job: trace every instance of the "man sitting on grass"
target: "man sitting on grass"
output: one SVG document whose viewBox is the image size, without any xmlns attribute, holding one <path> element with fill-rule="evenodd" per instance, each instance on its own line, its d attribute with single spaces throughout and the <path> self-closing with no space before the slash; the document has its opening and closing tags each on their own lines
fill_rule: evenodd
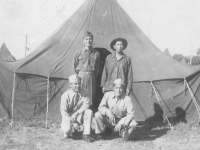
<svg viewBox="0 0 200 150">
<path fill-rule="evenodd" d="M 130 97 L 125 94 L 124 88 L 124 84 L 121 79 L 116 79 L 114 82 L 114 86 L 113 91 L 107 92 L 105 94 L 98 108 L 99 111 L 95 113 L 95 122 L 96 120 L 95 127 L 95 132 L 97 135 L 97 140 L 103 139 L 104 138 L 102 133 L 104 132 L 106 127 L 110 127 L 115 131 L 113 132 L 118 132 L 121 137 L 125 140 L 128 140 L 131 133 L 135 128 L 137 124 L 138 123 L 134 120 L 134 116 L 133 103 Z"/>
<path fill-rule="evenodd" d="M 71 135 L 73 130 L 73 124 L 83 124 L 84 127 L 83 136 L 82 136 L 84 141 L 88 142 L 92 142 L 93 141 L 91 137 L 90 138 L 91 130 L 91 124 L 93 116 L 93 112 L 89 109 L 88 109 L 90 105 L 90 99 L 87 90 L 84 89 L 80 87 L 81 85 L 81 78 L 77 75 L 73 75 L 69 77 L 70 86 L 71 88 L 64 93 L 61 98 L 61 102 L 60 109 L 62 117 L 62 119 L 61 128 L 64 133 L 64 137 L 68 139 Z"/>
</svg>

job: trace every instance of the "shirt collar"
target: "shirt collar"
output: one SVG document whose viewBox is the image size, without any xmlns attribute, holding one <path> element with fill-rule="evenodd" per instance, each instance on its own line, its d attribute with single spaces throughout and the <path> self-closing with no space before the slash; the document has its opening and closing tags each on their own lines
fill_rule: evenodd
<svg viewBox="0 0 200 150">
<path fill-rule="evenodd" d="M 82 49 L 83 53 L 84 52 L 88 51 L 93 52 L 93 47 L 90 48 L 90 50 L 86 50 L 84 46 Z"/>
<path fill-rule="evenodd" d="M 112 55 L 113 58 L 116 58 L 116 53 L 115 51 Z M 121 58 L 125 57 L 125 54 L 122 52 Z"/>
<path fill-rule="evenodd" d="M 125 93 L 123 93 L 120 97 L 119 99 L 123 99 L 125 97 Z M 114 93 L 113 91 L 112 98 L 113 99 L 115 99 L 116 98 L 114 94 Z"/>
<path fill-rule="evenodd" d="M 73 96 L 77 94 L 80 95 L 80 91 L 79 91 L 79 93 L 74 92 L 72 89 L 70 89 L 71 91 L 72 96 Z M 80 90 L 81 90 L 81 89 Z"/>
</svg>

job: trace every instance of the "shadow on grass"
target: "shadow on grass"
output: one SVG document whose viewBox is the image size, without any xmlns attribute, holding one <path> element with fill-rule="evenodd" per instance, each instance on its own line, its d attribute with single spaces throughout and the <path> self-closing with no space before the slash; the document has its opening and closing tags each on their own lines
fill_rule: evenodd
<svg viewBox="0 0 200 150">
<path fill-rule="evenodd" d="M 161 129 L 145 130 L 141 130 L 143 129 L 136 130 L 131 133 L 130 138 L 129 136 L 130 141 L 152 141 L 166 134 L 168 130 L 169 131 L 171 129 L 167 128 L 163 128 Z"/>
</svg>

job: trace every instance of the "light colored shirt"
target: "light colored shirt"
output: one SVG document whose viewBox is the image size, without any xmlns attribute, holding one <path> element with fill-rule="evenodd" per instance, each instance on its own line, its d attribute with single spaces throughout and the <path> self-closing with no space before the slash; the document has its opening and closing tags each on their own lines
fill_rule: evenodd
<svg viewBox="0 0 200 150">
<path fill-rule="evenodd" d="M 88 93 L 86 89 L 81 88 L 78 94 L 79 94 L 79 98 L 77 102 L 75 104 L 75 97 L 76 93 L 71 89 L 67 90 L 66 92 L 62 94 L 61 99 L 60 109 L 62 117 L 70 117 L 70 114 L 72 114 L 76 112 L 80 114 L 81 113 L 82 113 L 87 109 L 89 108 L 90 104 L 90 99 L 88 95 Z"/>
<path fill-rule="evenodd" d="M 99 110 L 102 115 L 106 115 L 110 110 L 115 117 L 116 118 L 120 118 L 127 117 L 127 119 L 125 120 L 129 121 L 133 119 L 134 117 L 133 103 L 131 98 L 130 97 L 125 95 L 124 93 L 121 97 L 122 98 L 117 99 L 115 96 L 113 91 L 110 91 L 105 93 L 103 98 L 99 106 Z"/>
<path fill-rule="evenodd" d="M 86 50 L 83 46 L 82 50 L 78 51 L 74 54 L 73 65 L 74 70 L 77 74 L 80 70 L 85 71 L 93 71 L 95 74 L 96 76 L 99 72 L 100 64 L 100 55 L 98 51 L 92 48 L 91 50 Z"/>
</svg>

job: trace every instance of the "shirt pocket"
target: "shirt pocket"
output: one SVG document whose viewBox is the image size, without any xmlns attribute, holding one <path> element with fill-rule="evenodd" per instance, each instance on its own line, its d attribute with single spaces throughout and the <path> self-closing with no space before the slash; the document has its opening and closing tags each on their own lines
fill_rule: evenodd
<svg viewBox="0 0 200 150">
<path fill-rule="evenodd" d="M 78 55 L 78 60 L 82 60 L 86 59 L 87 56 L 81 55 L 79 57 Z"/>
<path fill-rule="evenodd" d="M 87 56 L 81 55 L 79 56 L 78 57 L 79 67 L 86 67 L 87 65 Z"/>
</svg>

